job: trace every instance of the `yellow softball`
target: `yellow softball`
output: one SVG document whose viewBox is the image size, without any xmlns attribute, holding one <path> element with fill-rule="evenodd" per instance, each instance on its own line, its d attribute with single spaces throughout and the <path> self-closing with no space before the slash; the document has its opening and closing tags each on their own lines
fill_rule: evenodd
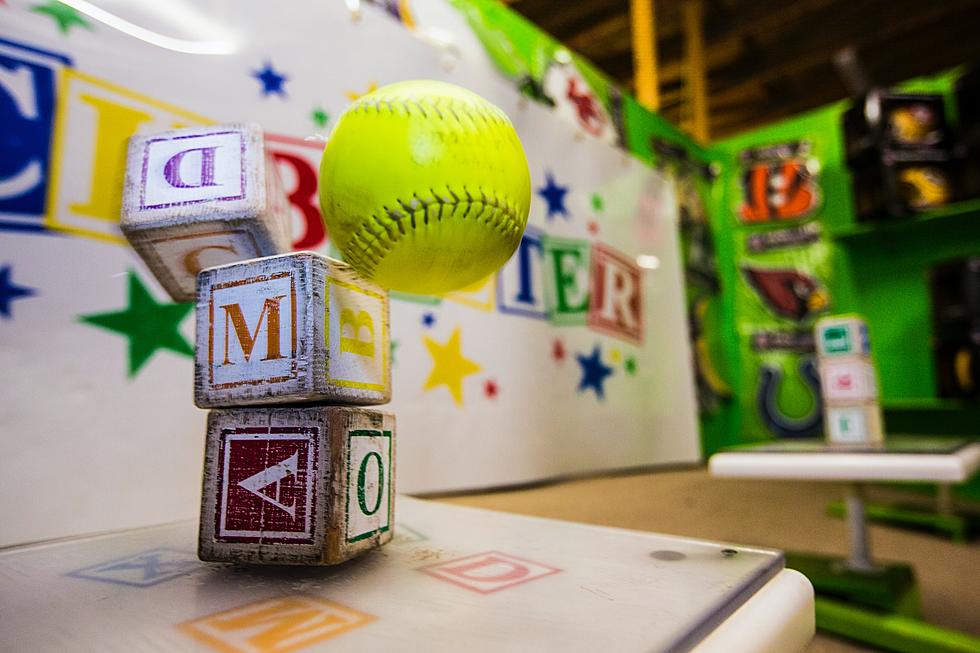
<svg viewBox="0 0 980 653">
<path fill-rule="evenodd" d="M 433 81 L 408 81 L 385 86 L 356 100 L 339 118 L 326 145 L 320 168 L 320 206 L 330 236 L 344 257 L 360 274 L 386 288 L 415 293 L 438 294 L 470 285 L 492 274 L 509 259 L 519 244 L 526 225 L 530 201 L 530 177 L 525 154 L 511 122 L 502 110 L 470 91 L 448 83 Z"/>
</svg>

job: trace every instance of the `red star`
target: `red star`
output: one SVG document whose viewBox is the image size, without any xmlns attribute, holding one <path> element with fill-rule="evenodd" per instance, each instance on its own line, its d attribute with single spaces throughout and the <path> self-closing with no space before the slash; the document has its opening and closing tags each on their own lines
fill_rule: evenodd
<svg viewBox="0 0 980 653">
<path fill-rule="evenodd" d="M 560 339 L 555 339 L 553 345 L 552 356 L 556 362 L 561 363 L 565 359 L 566 355 L 566 351 L 562 342 Z"/>
<path fill-rule="evenodd" d="M 494 399 L 498 395 L 499 389 L 497 384 L 492 380 L 488 379 L 484 385 L 484 390 L 485 396 L 489 399 Z"/>
<path fill-rule="evenodd" d="M 587 226 L 587 229 L 591 235 L 596 236 L 599 232 L 599 227 L 598 223 L 594 221 L 590 221 Z"/>
</svg>

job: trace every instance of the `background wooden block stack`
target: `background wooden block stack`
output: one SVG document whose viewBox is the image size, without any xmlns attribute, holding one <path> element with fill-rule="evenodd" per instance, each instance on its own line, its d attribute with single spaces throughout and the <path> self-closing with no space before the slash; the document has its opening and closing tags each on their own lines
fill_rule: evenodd
<svg viewBox="0 0 980 653">
<path fill-rule="evenodd" d="M 839 316 L 820 319 L 815 326 L 815 337 L 817 346 L 819 370 L 824 404 L 825 436 L 829 442 L 837 444 L 874 444 L 883 442 L 884 438 L 875 371 L 870 352 L 870 343 L 865 322 L 857 316 Z"/>
<path fill-rule="evenodd" d="M 202 560 L 278 564 L 336 564 L 391 540 L 394 499 L 394 415 L 349 404 L 382 404 L 390 399 L 389 299 L 383 290 L 361 279 L 345 264 L 308 251 L 205 269 L 198 277 L 195 401 L 199 407 L 223 407 L 209 413 L 198 555 Z"/>
</svg>

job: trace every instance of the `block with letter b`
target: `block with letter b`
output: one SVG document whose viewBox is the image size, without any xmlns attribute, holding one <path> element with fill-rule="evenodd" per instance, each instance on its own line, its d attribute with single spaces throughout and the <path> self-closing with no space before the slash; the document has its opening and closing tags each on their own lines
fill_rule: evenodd
<svg viewBox="0 0 980 653">
<path fill-rule="evenodd" d="M 252 258 L 283 253 L 290 251 L 290 209 L 275 163 L 265 146 L 262 130 L 253 124 L 229 124 L 225 125 L 189 128 L 133 136 L 129 142 L 120 226 L 127 238 L 174 300 L 181 302 L 194 301 L 196 274 L 204 268 Z"/>
<path fill-rule="evenodd" d="M 198 284 L 195 380 L 195 401 L 199 408 L 278 403 L 317 402 L 348 404 L 381 404 L 391 400 L 388 293 L 359 277 L 347 264 L 310 252 L 298 252 L 206 269 L 199 276 Z"/>
<path fill-rule="evenodd" d="M 198 555 L 202 560 L 223 562 L 315 565 L 336 564 L 388 542 L 392 538 L 394 502 L 395 422 L 392 414 L 364 408 L 320 405 L 304 407 L 264 407 L 221 409 L 209 413 Z"/>
</svg>

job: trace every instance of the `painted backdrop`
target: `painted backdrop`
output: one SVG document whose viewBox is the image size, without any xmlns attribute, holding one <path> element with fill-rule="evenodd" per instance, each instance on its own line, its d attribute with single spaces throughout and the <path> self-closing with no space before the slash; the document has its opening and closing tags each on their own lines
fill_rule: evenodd
<svg viewBox="0 0 980 653">
<path fill-rule="evenodd" d="M 439 1 L 362 6 L 354 13 L 341 0 L 299 3 L 235 2 L 100 3 L 125 32 L 52 0 L 10 0 L 0 6 L 0 366 L 7 378 L 0 402 L 3 453 L 0 462 L 0 544 L 188 518 L 198 510 L 205 413 L 192 405 L 193 307 L 172 303 L 120 235 L 117 225 L 125 140 L 135 132 L 222 121 L 256 121 L 265 128 L 292 203 L 294 247 L 331 253 L 316 206 L 316 167 L 331 125 L 351 100 L 379 85 L 410 78 L 436 78 L 464 85 L 501 106 L 512 117 L 528 154 L 534 192 L 528 231 L 517 253 L 497 275 L 465 291 L 439 298 L 392 295 L 393 410 L 398 420 L 398 490 L 412 492 L 498 486 L 586 471 L 698 460 L 699 447 L 677 238 L 677 205 L 673 181 L 623 151 L 622 106 L 588 69 L 559 50 L 526 81 L 500 68 L 502 39 L 487 54 L 488 39 L 496 38 L 471 11 Z"/>
</svg>

